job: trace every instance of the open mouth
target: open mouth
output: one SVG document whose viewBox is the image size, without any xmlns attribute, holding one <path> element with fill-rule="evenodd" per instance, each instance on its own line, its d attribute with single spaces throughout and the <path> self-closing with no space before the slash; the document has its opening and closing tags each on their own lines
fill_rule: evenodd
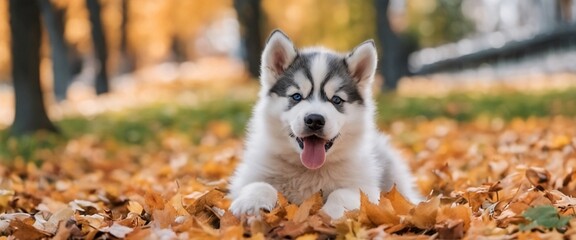
<svg viewBox="0 0 576 240">
<path fill-rule="evenodd" d="M 313 142 L 321 141 L 325 141 L 324 148 L 325 151 L 328 151 L 332 146 L 334 142 L 339 135 L 337 135 L 333 138 L 327 141 L 315 135 L 310 135 L 312 136 L 304 137 L 305 138 L 295 137 L 295 138 L 300 148 L 300 149 L 304 149 L 304 141 L 306 140 L 315 141 Z"/>
<path fill-rule="evenodd" d="M 299 146 L 302 150 L 300 157 L 301 159 L 301 163 L 307 168 L 313 170 L 320 168 L 324 164 L 326 160 L 326 152 L 332 147 L 334 142 L 339 135 L 329 140 L 313 135 L 305 137 L 300 138 L 295 136 L 292 133 L 291 136 L 295 138 Z"/>
</svg>

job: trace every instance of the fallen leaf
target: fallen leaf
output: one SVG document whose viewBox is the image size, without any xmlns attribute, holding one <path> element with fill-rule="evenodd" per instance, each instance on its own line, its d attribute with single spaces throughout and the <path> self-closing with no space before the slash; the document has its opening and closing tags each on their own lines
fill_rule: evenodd
<svg viewBox="0 0 576 240">
<path fill-rule="evenodd" d="M 466 231 L 470 228 L 470 224 L 472 216 L 470 208 L 463 205 L 458 205 L 454 206 L 442 206 L 439 208 L 436 220 L 437 223 L 449 222 L 447 226 L 453 226 L 455 221 L 461 221 L 463 229 L 461 230 Z"/>
<path fill-rule="evenodd" d="M 314 214 L 319 211 L 322 206 L 323 202 L 322 195 L 318 192 L 311 196 L 302 203 L 296 212 L 293 218 L 293 222 L 299 223 L 304 221 L 312 214 Z"/>
<path fill-rule="evenodd" d="M 144 210 L 143 206 L 139 203 L 135 201 L 129 201 L 127 207 L 130 212 L 135 214 L 140 215 L 142 214 Z"/>
<path fill-rule="evenodd" d="M 534 186 L 539 186 L 543 188 L 547 188 L 550 180 L 550 174 L 546 169 L 533 167 L 526 170 L 526 176 L 530 183 Z"/>
<path fill-rule="evenodd" d="M 408 215 L 409 211 L 413 208 L 414 208 L 414 205 L 407 200 L 406 199 L 400 192 L 399 193 L 395 184 L 390 191 L 384 194 L 381 194 L 380 199 L 380 203 L 382 203 L 383 199 L 386 198 L 389 200 L 393 207 L 395 212 L 399 215 Z"/>
<path fill-rule="evenodd" d="M 380 199 L 380 203 L 377 205 L 371 202 L 365 194 L 361 192 L 361 201 L 359 221 L 364 224 L 367 225 L 379 226 L 384 224 L 393 225 L 400 223 L 400 219 L 394 210 L 394 208 L 390 200 L 385 198 Z"/>
<path fill-rule="evenodd" d="M 417 206 L 410 211 L 410 216 L 409 221 L 413 224 L 418 228 L 423 229 L 431 229 L 434 225 L 436 223 L 436 219 L 440 205 L 440 197 L 434 197 L 429 200 L 424 202 L 419 203 Z"/>
<path fill-rule="evenodd" d="M 13 232 L 12 234 L 13 234 L 16 239 L 26 240 L 30 240 L 43 239 L 48 237 L 52 235 L 51 234 L 47 232 L 42 231 L 33 227 L 33 226 L 29 225 L 18 219 L 15 219 L 10 222 L 10 227 Z"/>
</svg>

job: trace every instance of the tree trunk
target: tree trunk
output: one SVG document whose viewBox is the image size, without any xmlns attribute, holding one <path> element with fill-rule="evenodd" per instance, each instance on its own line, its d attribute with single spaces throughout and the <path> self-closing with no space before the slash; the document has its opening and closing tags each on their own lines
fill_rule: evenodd
<svg viewBox="0 0 576 240">
<path fill-rule="evenodd" d="M 39 53 L 41 40 L 40 23 L 40 14 L 37 0 L 10 0 L 9 5 L 11 40 L 12 68 L 12 73 L 15 96 L 15 118 L 11 128 L 12 135 L 21 135 L 42 129 L 56 132 L 56 128 L 49 119 L 46 112 L 43 99 L 43 94 L 41 90 L 39 69 L 40 59 Z"/>
<path fill-rule="evenodd" d="M 124 73 L 130 72 L 134 70 L 134 61 L 133 57 L 129 51 L 128 46 L 128 34 L 129 12 L 128 14 L 129 5 L 128 0 L 121 0 L 121 13 L 122 17 L 120 29 L 120 64 L 119 69 L 117 72 L 121 74 Z"/>
<path fill-rule="evenodd" d="M 69 58 L 68 46 L 64 38 L 64 10 L 56 8 L 49 0 L 38 0 L 41 10 L 44 23 L 48 32 L 50 43 L 53 74 L 54 81 L 53 85 L 54 89 L 54 94 L 57 101 L 61 101 L 65 99 L 68 86 L 70 84 L 72 77 L 71 65 L 68 58 Z"/>
<path fill-rule="evenodd" d="M 100 15 L 101 11 L 101 6 L 99 0 L 86 0 L 86 4 L 89 12 L 89 17 L 91 25 L 91 31 L 94 51 L 99 67 L 97 71 L 96 79 L 95 83 L 96 93 L 99 94 L 107 93 L 109 90 L 109 85 L 107 71 L 107 50 L 104 32 L 101 17 Z"/>
<path fill-rule="evenodd" d="M 384 78 L 383 88 L 391 90 L 396 89 L 398 81 L 402 76 L 401 68 L 407 68 L 407 63 L 401 62 L 401 43 L 396 33 L 392 30 L 388 16 L 389 0 L 374 0 L 374 4 L 376 11 L 376 21 L 377 35 L 382 49 L 379 64 L 380 71 Z"/>
<path fill-rule="evenodd" d="M 234 0 L 234 6 L 236 10 L 241 28 L 242 42 L 245 49 L 245 55 L 244 57 L 249 71 L 252 76 L 257 77 L 260 75 L 260 57 L 263 46 L 262 41 L 261 26 L 261 19 L 262 13 L 260 0 Z"/>
</svg>

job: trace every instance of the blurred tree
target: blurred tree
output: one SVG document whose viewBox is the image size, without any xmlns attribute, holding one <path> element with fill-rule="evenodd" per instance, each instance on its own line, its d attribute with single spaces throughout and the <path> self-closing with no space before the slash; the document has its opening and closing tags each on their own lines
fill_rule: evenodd
<svg viewBox="0 0 576 240">
<path fill-rule="evenodd" d="M 72 75 L 71 64 L 68 58 L 69 54 L 68 46 L 64 37 L 64 18 L 65 12 L 64 8 L 59 8 L 55 6 L 48 0 L 39 0 L 41 11 L 45 26 L 49 35 L 51 54 L 54 81 L 53 82 L 54 94 L 57 101 L 61 101 L 65 99 L 68 86 L 72 79 Z"/>
<path fill-rule="evenodd" d="M 15 94 L 15 118 L 11 128 L 12 135 L 20 135 L 42 129 L 53 131 L 57 131 L 55 127 L 51 122 L 48 117 L 45 109 L 41 87 L 39 70 L 40 64 L 40 57 L 39 53 L 41 40 L 40 23 L 40 12 L 37 0 L 9 0 L 9 7 L 11 40 L 12 70 L 13 83 Z"/>
<path fill-rule="evenodd" d="M 129 10 L 129 5 L 128 0 L 121 0 L 121 12 L 122 18 L 120 28 L 120 60 L 119 73 L 125 73 L 130 72 L 134 70 L 134 59 L 133 55 L 129 52 L 128 47 L 128 26 L 130 21 L 128 12 Z"/>
<path fill-rule="evenodd" d="M 234 7 L 237 13 L 241 30 L 242 41 L 245 51 L 245 59 L 248 65 L 248 69 L 252 76 L 257 77 L 260 75 L 260 57 L 263 46 L 262 39 L 262 26 L 261 28 L 262 15 L 261 0 L 234 0 Z"/>
<path fill-rule="evenodd" d="M 392 90 L 396 88 L 400 78 L 408 74 L 408 57 L 411 51 L 415 49 L 409 38 L 402 37 L 393 31 L 388 14 L 390 2 L 389 0 L 374 0 L 374 6 L 376 10 L 376 29 L 379 41 L 379 44 L 382 50 L 380 55 L 379 68 L 384 78 L 383 88 L 385 89 Z"/>
<path fill-rule="evenodd" d="M 101 13 L 101 6 L 99 0 L 86 0 L 86 4 L 89 12 L 89 17 L 91 26 L 91 30 L 93 45 L 94 52 L 99 64 L 96 77 L 95 86 L 97 94 L 101 94 L 105 93 L 109 91 L 109 86 L 107 68 L 107 60 L 108 56 L 107 51 L 106 42 L 104 34 L 102 20 L 100 15 Z"/>
</svg>

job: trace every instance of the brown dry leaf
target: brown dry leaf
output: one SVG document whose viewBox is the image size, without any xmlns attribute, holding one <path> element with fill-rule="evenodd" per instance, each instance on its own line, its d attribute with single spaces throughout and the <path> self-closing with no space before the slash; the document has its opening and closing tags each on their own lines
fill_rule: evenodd
<svg viewBox="0 0 576 240">
<path fill-rule="evenodd" d="M 526 170 L 526 176 L 529 182 L 534 186 L 539 186 L 545 189 L 546 188 L 548 187 L 548 184 L 550 180 L 551 175 L 550 174 L 546 169 L 534 167 L 532 167 Z"/>
<path fill-rule="evenodd" d="M 308 219 L 308 225 L 313 228 L 313 230 L 319 233 L 329 235 L 335 235 L 336 231 L 330 223 L 331 223 L 331 218 L 328 216 L 321 213 L 319 213 L 319 214 L 311 216 Z"/>
<path fill-rule="evenodd" d="M 183 200 L 183 196 L 179 193 L 177 193 L 171 198 L 169 202 L 179 215 L 189 216 L 187 215 L 189 215 L 188 211 L 184 208 L 182 198 Z"/>
<path fill-rule="evenodd" d="M 472 215 L 470 208 L 463 205 L 458 205 L 454 206 L 441 206 L 439 210 L 436 218 L 436 222 L 441 223 L 443 222 L 458 221 L 458 220 L 462 222 L 463 231 L 467 231 L 469 229 Z M 452 225 L 455 223 L 450 223 L 447 225 Z"/>
<path fill-rule="evenodd" d="M 178 215 L 177 211 L 170 205 L 166 205 L 163 209 L 153 211 L 152 216 L 154 222 L 159 225 L 158 226 L 162 228 L 166 228 L 172 225 Z"/>
<path fill-rule="evenodd" d="M 220 201 L 224 199 L 225 195 L 223 192 L 217 189 L 212 189 L 194 201 L 194 203 L 186 208 L 187 212 L 191 215 L 194 216 L 198 214 L 203 211 L 206 211 L 208 207 L 218 206 Z"/>
<path fill-rule="evenodd" d="M 57 232 L 55 234 L 52 238 L 53 239 L 60 240 L 64 240 L 72 238 L 79 238 L 81 237 L 81 233 L 80 231 L 73 221 L 69 221 L 67 222 L 63 221 L 59 224 Z"/>
<path fill-rule="evenodd" d="M 396 213 L 392 204 L 390 200 L 386 198 L 382 198 L 379 205 L 377 205 L 369 201 L 368 197 L 363 193 L 361 193 L 361 203 L 359 220 L 362 224 L 366 225 L 370 225 L 377 226 L 385 224 L 390 225 L 395 225 L 400 223 L 400 218 Z"/>
<path fill-rule="evenodd" d="M 300 206 L 296 212 L 293 218 L 293 222 L 300 223 L 304 221 L 312 214 L 314 214 L 319 211 L 322 206 L 323 202 L 322 196 L 320 192 L 318 192 L 313 195 L 304 201 Z"/>
<path fill-rule="evenodd" d="M 16 219 L 11 221 L 10 226 L 12 233 L 16 239 L 27 240 L 33 240 L 46 238 L 50 236 L 50 233 L 39 230 L 30 225 L 25 223 L 18 219 Z"/>
<path fill-rule="evenodd" d="M 307 222 L 300 222 L 288 221 L 283 224 L 282 228 L 277 231 L 278 236 L 294 238 L 301 235 L 311 231 L 312 229 Z"/>
<path fill-rule="evenodd" d="M 244 239 L 243 234 L 244 236 L 244 228 L 240 225 L 229 225 L 229 227 L 223 228 L 222 227 L 223 231 L 221 237 L 220 235 L 221 239 L 239 240 Z"/>
<path fill-rule="evenodd" d="M 249 224 L 250 232 L 252 235 L 257 234 L 265 234 L 268 232 L 269 228 L 269 227 L 266 223 L 262 221 L 256 216 L 250 216 L 248 220 Z"/>
<path fill-rule="evenodd" d="M 278 199 L 278 202 L 277 200 L 278 204 L 277 205 L 281 207 L 285 207 L 289 205 L 289 202 L 284 195 L 280 192 L 279 191 L 277 195 Z"/>
<path fill-rule="evenodd" d="M 57 229 L 61 222 L 65 222 L 73 216 L 74 212 L 71 208 L 66 207 L 58 211 L 52 215 L 44 225 L 44 231 L 52 233 L 55 233 Z"/>
<path fill-rule="evenodd" d="M 129 201 L 128 204 L 127 209 L 132 213 L 134 213 L 138 215 L 142 214 L 144 210 L 143 206 L 139 203 L 135 201 Z"/>
<path fill-rule="evenodd" d="M 449 219 L 440 223 L 436 224 L 435 228 L 437 229 L 438 233 L 438 239 L 462 239 L 464 236 L 465 230 L 463 221 L 459 219 L 455 220 Z"/>
<path fill-rule="evenodd" d="M 409 211 L 415 206 L 407 200 L 405 198 L 397 189 L 395 184 L 392 189 L 389 192 L 385 193 L 381 193 L 380 200 L 380 204 L 382 204 L 384 198 L 385 198 L 389 199 L 396 213 L 400 215 L 408 215 Z"/>
<path fill-rule="evenodd" d="M 106 227 L 99 229 L 102 232 L 107 232 L 114 236 L 118 238 L 125 238 L 127 234 L 128 234 L 133 231 L 133 228 L 128 227 L 115 223 L 113 223 L 112 226 Z"/>
<path fill-rule="evenodd" d="M 146 195 L 144 196 L 147 209 L 145 210 L 148 212 L 152 212 L 155 210 L 162 210 L 164 209 L 165 201 L 159 193 L 155 192 L 151 191 L 153 192 L 146 192 Z"/>
<path fill-rule="evenodd" d="M 439 206 L 440 208 L 440 198 L 437 196 L 425 202 L 421 202 L 414 208 L 410 212 L 410 216 L 409 221 L 413 224 L 418 228 L 423 229 L 429 229 L 433 227 L 436 222 Z"/>
<path fill-rule="evenodd" d="M 231 228 L 237 226 L 241 223 L 240 220 L 229 211 L 225 211 L 223 215 L 220 219 L 220 229 L 222 229 L 226 230 L 227 228 Z"/>
</svg>

